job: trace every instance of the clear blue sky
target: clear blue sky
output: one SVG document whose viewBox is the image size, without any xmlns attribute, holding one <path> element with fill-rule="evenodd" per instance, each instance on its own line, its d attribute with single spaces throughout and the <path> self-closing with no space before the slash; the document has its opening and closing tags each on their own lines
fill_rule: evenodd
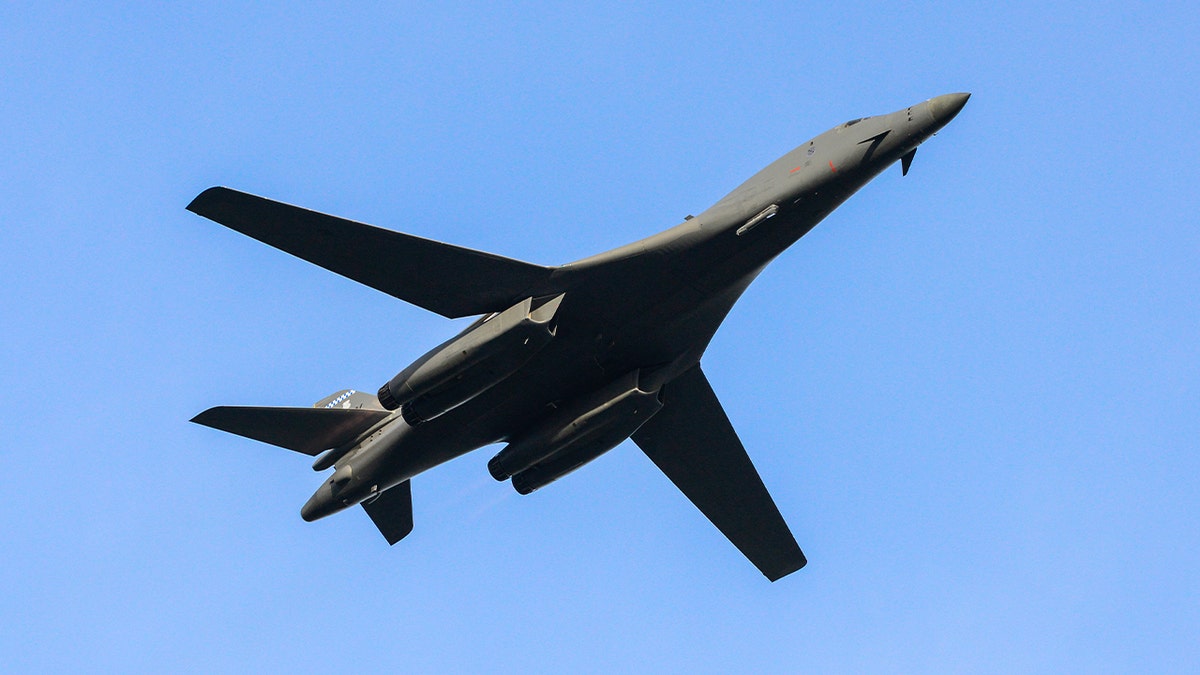
<svg viewBox="0 0 1200 675">
<path fill-rule="evenodd" d="M 9 3 L 0 8 L 0 453 L 6 472 L 0 516 L 0 661 L 6 671 L 820 672 L 1193 672 L 1200 664 L 1200 240 L 1196 119 L 1200 116 L 1200 16 L 1192 3 L 844 3 L 585 5 L 206 4 L 166 9 L 160 3 Z M 216 404 L 307 405 L 344 386 L 370 391 L 460 326 L 319 269 L 185 212 L 192 196 L 217 183 L 404 231 L 545 264 L 564 263 L 660 231 L 705 208 L 776 156 L 834 125 L 959 90 L 975 94 L 958 118 L 921 148 L 909 177 L 886 172 L 769 267 L 734 309 L 703 364 L 811 564 L 770 585 L 629 443 L 529 498 L 489 478 L 483 449 L 415 479 L 416 531 L 391 549 L 357 510 L 308 525 L 297 512 L 319 481 L 306 458 L 187 423 L 194 413 Z"/>
</svg>

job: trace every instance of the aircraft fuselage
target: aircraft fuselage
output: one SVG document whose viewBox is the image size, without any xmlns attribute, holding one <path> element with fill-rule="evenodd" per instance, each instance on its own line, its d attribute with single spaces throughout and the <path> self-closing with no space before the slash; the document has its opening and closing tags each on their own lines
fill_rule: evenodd
<svg viewBox="0 0 1200 675">
<path fill-rule="evenodd" d="M 368 499 L 430 468 L 485 445 L 519 439 L 557 411 L 631 373 L 636 386 L 651 393 L 696 365 L 727 312 L 763 268 L 884 169 L 905 157 L 905 170 L 916 147 L 953 118 L 966 102 L 965 93 L 938 97 L 896 112 L 844 123 L 810 140 L 770 164 L 705 211 L 664 232 L 602 254 L 556 268 L 551 275 L 527 290 L 532 298 L 562 297 L 554 318 L 554 338 L 516 370 L 478 394 L 431 419 L 410 424 L 400 410 L 336 461 L 334 472 L 301 510 L 305 520 L 315 520 Z M 470 326 L 460 337 L 485 326 L 483 319 Z M 453 339 L 442 348 L 454 349 Z"/>
</svg>

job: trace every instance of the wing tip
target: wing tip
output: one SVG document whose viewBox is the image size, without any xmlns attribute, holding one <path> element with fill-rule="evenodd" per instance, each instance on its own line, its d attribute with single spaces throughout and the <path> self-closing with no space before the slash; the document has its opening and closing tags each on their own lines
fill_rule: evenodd
<svg viewBox="0 0 1200 675">
<path fill-rule="evenodd" d="M 803 568 L 807 565 L 807 560 L 803 553 L 797 549 L 798 558 L 791 561 L 786 565 L 771 571 L 761 570 L 769 581 L 775 582 Z"/>
<path fill-rule="evenodd" d="M 214 416 L 218 414 L 222 406 L 212 407 L 197 414 L 190 419 L 189 422 L 200 425 L 212 427 L 211 420 Z"/>
<path fill-rule="evenodd" d="M 217 200 L 219 196 L 229 191 L 229 188 L 221 186 L 213 186 L 199 193 L 185 208 L 187 210 L 202 216 L 206 216 L 207 207 Z"/>
</svg>

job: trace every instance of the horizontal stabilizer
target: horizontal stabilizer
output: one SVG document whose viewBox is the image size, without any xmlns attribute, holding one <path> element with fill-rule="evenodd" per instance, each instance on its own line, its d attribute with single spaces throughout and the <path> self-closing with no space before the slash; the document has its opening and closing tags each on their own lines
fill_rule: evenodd
<svg viewBox="0 0 1200 675">
<path fill-rule="evenodd" d="M 549 278 L 552 269 L 347 220 L 222 187 L 213 187 L 200 194 L 187 207 L 190 211 L 312 263 L 413 304 L 450 318 L 502 311 L 527 295 L 526 290 Z"/>
<path fill-rule="evenodd" d="M 631 437 L 643 451 L 689 499 L 769 580 L 774 581 L 803 567 L 807 561 L 757 472 L 701 369 L 699 364 L 663 387 L 663 408 Z"/>
<path fill-rule="evenodd" d="M 409 534 L 413 528 L 413 521 L 411 491 L 411 481 L 406 481 L 385 491 L 369 502 L 363 502 L 363 508 L 390 545 L 393 545 Z"/>
<path fill-rule="evenodd" d="M 375 424 L 390 415 L 388 411 L 363 409 L 218 406 L 207 410 L 194 417 L 191 421 L 206 426 L 313 456 L 318 455 L 325 450 L 341 446 L 352 441 Z"/>
</svg>

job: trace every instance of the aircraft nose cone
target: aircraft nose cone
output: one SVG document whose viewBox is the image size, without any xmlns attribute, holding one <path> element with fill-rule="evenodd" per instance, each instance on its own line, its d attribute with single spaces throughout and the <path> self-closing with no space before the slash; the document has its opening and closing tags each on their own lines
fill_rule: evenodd
<svg viewBox="0 0 1200 675">
<path fill-rule="evenodd" d="M 954 93 L 940 96 L 930 99 L 928 103 L 930 113 L 934 120 L 939 126 L 944 125 L 954 118 L 963 108 L 970 97 L 970 93 Z"/>
</svg>

